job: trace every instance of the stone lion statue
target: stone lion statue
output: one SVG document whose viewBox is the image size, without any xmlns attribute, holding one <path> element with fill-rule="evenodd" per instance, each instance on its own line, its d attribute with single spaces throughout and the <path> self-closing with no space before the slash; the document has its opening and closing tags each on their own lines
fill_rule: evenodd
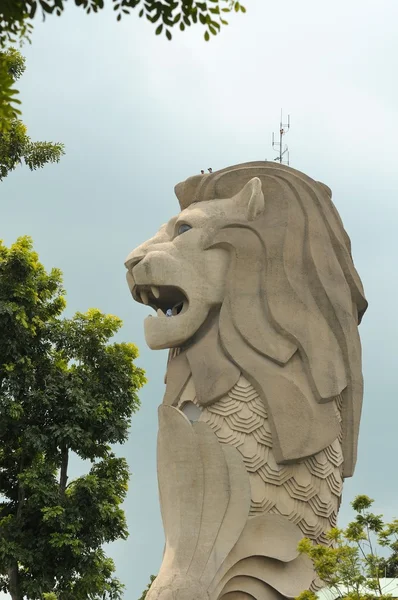
<svg viewBox="0 0 398 600">
<path fill-rule="evenodd" d="M 354 473 L 363 391 L 359 324 L 367 306 L 362 285 L 352 260 L 350 242 L 333 202 L 330 188 L 293 169 L 276 163 L 252 162 L 189 178 L 174 188 L 182 211 L 161 228 L 155 236 L 131 252 L 126 262 L 128 284 L 134 299 L 153 308 L 157 314 L 145 318 L 145 338 L 152 349 L 169 349 L 165 397 L 159 409 L 158 473 L 161 507 L 166 539 L 165 553 L 159 574 L 149 592 L 148 600 L 254 600 L 295 597 L 316 582 L 311 563 L 296 550 L 299 540 L 305 536 L 319 543 L 328 544 L 327 531 L 335 525 L 344 479 Z"/>
</svg>

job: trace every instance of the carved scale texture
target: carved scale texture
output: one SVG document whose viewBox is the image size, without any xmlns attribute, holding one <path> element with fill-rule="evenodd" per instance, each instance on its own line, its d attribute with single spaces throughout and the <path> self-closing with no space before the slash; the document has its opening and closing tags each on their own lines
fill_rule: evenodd
<svg viewBox="0 0 398 600">
<path fill-rule="evenodd" d="M 249 474 L 251 486 L 251 517 L 265 513 L 276 513 L 286 517 L 300 528 L 304 535 L 317 543 L 327 544 L 326 532 L 336 525 L 337 515 L 341 500 L 343 482 L 342 477 L 343 457 L 341 443 L 341 435 L 327 448 L 302 462 L 289 465 L 277 465 L 273 452 L 271 432 L 264 404 L 249 382 L 242 375 L 238 382 L 225 397 L 208 407 L 202 409 L 198 420 L 205 422 L 212 428 L 221 443 L 235 446 L 241 454 Z M 340 422 L 341 397 L 334 399 L 335 406 Z M 177 407 L 182 409 L 187 400 L 187 396 L 183 393 Z M 195 397 L 188 400 L 198 405 Z"/>
</svg>

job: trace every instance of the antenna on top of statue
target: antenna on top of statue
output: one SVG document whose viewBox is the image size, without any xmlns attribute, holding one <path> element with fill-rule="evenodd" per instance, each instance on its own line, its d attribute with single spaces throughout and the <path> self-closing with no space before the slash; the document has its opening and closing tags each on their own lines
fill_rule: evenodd
<svg viewBox="0 0 398 600">
<path fill-rule="evenodd" d="M 279 132 L 279 141 L 275 141 L 275 133 L 272 134 L 272 147 L 274 151 L 278 152 L 278 156 L 273 160 L 279 162 L 282 164 L 290 165 L 289 156 L 289 152 L 288 145 L 284 144 L 283 139 L 286 134 L 290 128 L 290 114 L 287 118 L 287 123 L 283 123 L 283 114 L 281 109 L 280 125 Z"/>
</svg>

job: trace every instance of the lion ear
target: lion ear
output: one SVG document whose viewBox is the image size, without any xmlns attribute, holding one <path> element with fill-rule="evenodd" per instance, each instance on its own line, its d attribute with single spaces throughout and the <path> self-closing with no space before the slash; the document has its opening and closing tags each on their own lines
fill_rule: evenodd
<svg viewBox="0 0 398 600">
<path fill-rule="evenodd" d="M 252 221 L 256 220 L 264 211 L 265 207 L 264 195 L 263 195 L 261 182 L 259 178 L 255 177 L 250 180 L 244 187 L 239 194 L 239 200 L 241 201 L 245 211 L 247 220 Z"/>
</svg>

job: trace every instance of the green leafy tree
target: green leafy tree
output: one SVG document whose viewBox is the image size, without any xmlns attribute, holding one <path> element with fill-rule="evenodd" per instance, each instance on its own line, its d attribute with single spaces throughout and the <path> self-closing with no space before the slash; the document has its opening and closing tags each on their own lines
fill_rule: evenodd
<svg viewBox="0 0 398 600">
<path fill-rule="evenodd" d="M 112 453 L 111 444 L 122 443 L 127 439 L 131 416 L 139 407 L 137 391 L 145 382 L 144 372 L 133 363 L 139 353 L 133 344 L 109 342 L 122 325 L 120 319 L 93 309 L 68 319 L 61 316 L 65 306 L 61 272 L 55 268 L 47 272 L 34 251 L 29 237 L 21 237 L 9 248 L 0 242 L 0 591 L 9 593 L 13 600 L 106 600 L 119 600 L 124 587 L 114 575 L 114 563 L 103 553 L 103 544 L 128 537 L 126 522 L 121 505 L 126 496 L 129 473 L 126 461 Z M 89 473 L 72 480 L 68 478 L 69 459 L 73 453 L 88 462 Z"/>
<path fill-rule="evenodd" d="M 7 51 L 0 52 L 0 115 L 2 128 L 22 113 L 17 107 L 22 102 L 14 96 L 19 93 L 14 87 L 14 83 L 21 75 L 25 68 L 25 62 L 21 54 L 14 49 L 10 49 Z"/>
<path fill-rule="evenodd" d="M 164 2 L 157 0 L 108 0 L 108 5 L 112 5 L 118 22 L 133 9 L 137 9 L 139 17 L 144 17 L 152 23 L 159 23 L 155 34 L 164 32 L 168 39 L 171 39 L 171 29 L 176 26 L 182 31 L 194 24 L 205 26 L 205 40 L 209 39 L 211 35 L 215 35 L 219 32 L 221 25 L 227 25 L 224 15 L 233 11 L 238 12 L 246 12 L 245 7 L 236 0 L 210 0 L 206 1 L 192 0 L 168 0 Z M 60 16 L 63 12 L 68 0 L 13 0 L 13 2 L 3 2 L 0 6 L 0 47 L 9 42 L 15 43 L 16 39 L 28 38 L 32 30 L 32 20 L 39 11 L 43 17 L 54 14 Z M 105 6 L 105 0 L 74 0 L 75 5 L 84 9 L 87 14 L 100 12 Z"/>
<path fill-rule="evenodd" d="M 145 599 L 150 588 L 153 582 L 155 581 L 156 577 L 157 576 L 151 575 L 150 578 L 150 580 L 147 586 L 143 592 L 139 600 L 145 600 Z"/>
<path fill-rule="evenodd" d="M 133 9 L 137 9 L 138 16 L 146 19 L 156 26 L 155 31 L 156 35 L 164 34 L 168 40 L 172 39 L 171 29 L 178 27 L 181 32 L 193 25 L 199 25 L 205 28 L 204 37 L 207 42 L 212 35 L 217 35 L 223 25 L 227 25 L 226 15 L 232 12 L 246 12 L 245 7 L 237 0 L 168 0 L 164 2 L 160 0 L 108 0 L 108 5 L 113 6 L 118 22 Z M 14 44 L 19 41 L 29 40 L 33 29 L 33 19 L 40 13 L 44 20 L 47 15 L 54 15 L 61 16 L 68 0 L 0 0 L 0 50 L 5 50 L 8 44 Z M 0 121 L 9 119 L 12 114 L 21 114 L 14 105 L 20 102 L 14 97 L 18 92 L 13 86 L 13 80 L 9 77 L 5 61 L 0 57 Z M 105 0 L 72 0 L 76 5 L 84 10 L 87 14 L 96 13 L 105 8 Z"/>
<path fill-rule="evenodd" d="M 382 537 L 383 545 L 387 547 L 391 553 L 388 557 L 382 560 L 381 568 L 384 572 L 386 578 L 398 578 L 398 518 L 392 522 L 386 525 Z"/>
<path fill-rule="evenodd" d="M 356 497 L 351 504 L 356 513 L 355 520 L 350 523 L 346 529 L 333 528 L 329 533 L 330 546 L 314 545 L 309 539 L 305 538 L 299 543 L 299 550 L 312 559 L 316 573 L 326 587 L 335 592 L 337 597 L 347 600 L 370 600 L 377 599 L 385 600 L 392 597 L 383 588 L 382 579 L 388 577 L 387 570 L 387 565 L 393 565 L 392 558 L 396 557 L 398 545 L 398 518 L 389 523 L 384 523 L 382 515 L 373 514 L 370 509 L 374 501 L 367 496 L 361 495 Z M 307 590 L 300 595 L 298 600 L 317 600 L 316 594 Z M 389 559 L 382 555 L 386 553 L 392 553 Z"/>
<path fill-rule="evenodd" d="M 15 98 L 16 90 L 12 87 L 14 83 L 25 72 L 25 59 L 16 49 L 12 48 L 4 52 L 0 52 L 0 74 L 2 68 L 6 74 L 7 81 L 6 86 L 2 86 L 0 80 L 0 108 L 3 108 L 4 114 L 0 116 L 0 181 L 19 165 L 24 163 L 32 170 L 43 167 L 47 163 L 58 162 L 64 153 L 64 144 L 45 142 L 33 142 L 27 134 L 27 129 L 18 117 L 20 113 L 15 104 L 20 102 Z"/>
</svg>

